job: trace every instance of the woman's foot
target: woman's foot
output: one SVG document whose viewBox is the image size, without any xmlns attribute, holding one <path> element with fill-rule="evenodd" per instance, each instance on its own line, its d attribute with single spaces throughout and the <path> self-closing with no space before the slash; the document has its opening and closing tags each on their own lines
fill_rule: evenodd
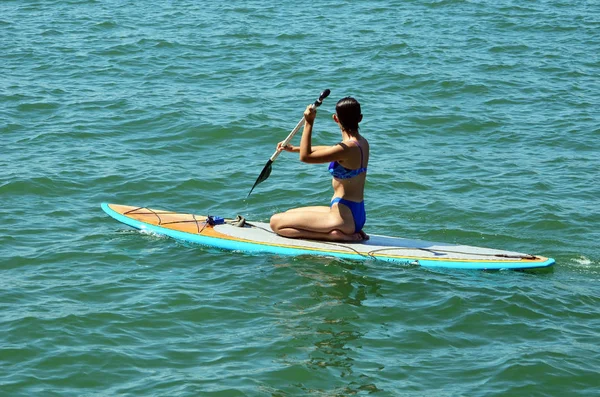
<svg viewBox="0 0 600 397">
<path fill-rule="evenodd" d="M 362 231 L 351 234 L 346 234 L 338 230 L 333 230 L 328 234 L 332 241 L 348 241 L 352 242 L 365 241 L 369 239 L 368 235 Z"/>
</svg>

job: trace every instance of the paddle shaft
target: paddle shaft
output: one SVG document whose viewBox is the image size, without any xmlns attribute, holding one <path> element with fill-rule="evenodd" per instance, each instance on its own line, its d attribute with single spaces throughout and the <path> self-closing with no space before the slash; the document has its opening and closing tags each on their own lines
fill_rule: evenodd
<svg viewBox="0 0 600 397">
<path fill-rule="evenodd" d="M 296 126 L 290 133 L 287 137 L 283 142 L 281 148 L 286 147 L 295 135 L 300 129 L 302 127 L 305 120 L 304 116 L 303 116 Z M 274 154 L 270 157 L 270 162 L 274 162 L 279 155 L 283 150 L 276 150 Z M 314 109 L 315 105 L 314 104 L 310 106 L 312 106 Z"/>
<path fill-rule="evenodd" d="M 272 168 L 271 166 L 274 161 L 278 157 L 282 150 L 276 150 L 274 154 L 270 158 L 267 162 L 265 166 L 248 194 L 248 198 L 252 192 L 257 185 L 267 179 L 271 173 Z M 302 126 L 305 121 L 304 115 L 296 126 L 282 143 L 282 147 L 287 146 L 291 140 L 298 131 Z M 330 89 L 324 90 L 319 97 L 311 106 L 313 109 L 321 105 L 323 100 L 330 94 Z"/>
<path fill-rule="evenodd" d="M 304 115 L 302 118 L 291 132 L 283 142 L 281 148 L 287 146 L 292 139 L 302 126 L 305 120 Z M 314 109 L 321 105 L 323 100 L 328 96 L 331 90 L 327 89 L 320 95 L 319 99 L 314 102 L 310 107 Z M 274 162 L 279 155 L 283 150 L 276 150 L 274 154 L 270 158 L 271 163 Z"/>
</svg>

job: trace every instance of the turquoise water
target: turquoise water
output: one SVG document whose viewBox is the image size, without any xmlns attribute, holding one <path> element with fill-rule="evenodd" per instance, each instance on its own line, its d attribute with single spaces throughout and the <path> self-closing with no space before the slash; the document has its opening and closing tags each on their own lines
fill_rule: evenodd
<svg viewBox="0 0 600 397">
<path fill-rule="evenodd" d="M 600 4 L 596 1 L 458 1 L 273 2 L 111 1 L 3 1 L 0 9 L 0 395 L 13 396 L 296 396 L 380 395 L 385 396 L 542 396 L 597 395 L 600 363 L 600 232 L 600 111 Z M 367 232 L 520 251 L 556 258 L 554 270 L 538 273 L 453 271 L 307 257 L 293 258 L 222 252 L 133 231 L 107 217 L 99 208 L 102 201 L 261 220 L 289 207 L 327 203 L 331 193 L 325 166 L 300 164 L 290 153 L 280 155 L 270 176 L 247 200 L 246 195 L 276 145 L 296 125 L 304 108 L 326 87 L 333 91 L 317 114 L 315 143 L 335 143 L 339 136 L 331 117 L 336 99 L 352 94 L 363 103 L 362 131 L 372 145 L 367 192 Z"/>
</svg>

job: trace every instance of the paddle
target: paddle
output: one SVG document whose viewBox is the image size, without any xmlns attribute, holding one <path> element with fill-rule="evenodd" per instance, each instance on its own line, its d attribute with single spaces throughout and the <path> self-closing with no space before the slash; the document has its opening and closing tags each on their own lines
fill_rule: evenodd
<svg viewBox="0 0 600 397">
<path fill-rule="evenodd" d="M 270 176 L 272 169 L 272 163 L 274 162 L 281 152 L 282 151 L 276 150 L 274 154 L 270 158 L 264 167 L 262 171 L 254 184 L 251 189 L 247 197 L 251 194 L 253 190 L 256 186 L 264 181 Z M 287 137 L 283 142 L 282 147 L 284 147 L 289 144 L 289 143 L 294 136 L 302 126 L 304 122 L 304 115 L 294 129 L 290 133 Z M 319 107 L 324 99 L 330 94 L 330 90 L 326 89 L 321 93 L 319 97 L 311 106 L 314 108 Z"/>
</svg>

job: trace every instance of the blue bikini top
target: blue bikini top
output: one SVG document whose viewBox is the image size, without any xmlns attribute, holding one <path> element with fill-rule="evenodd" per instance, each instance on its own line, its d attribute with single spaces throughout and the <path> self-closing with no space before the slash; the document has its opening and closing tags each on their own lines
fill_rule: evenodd
<svg viewBox="0 0 600 397">
<path fill-rule="evenodd" d="M 359 149 L 361 154 L 361 164 L 360 168 L 356 169 L 348 169 L 344 167 L 336 161 L 331 162 L 328 168 L 331 175 L 336 179 L 349 179 L 359 175 L 367 171 L 367 167 L 363 167 L 363 151 L 358 141 L 351 141 L 356 143 L 356 145 Z"/>
</svg>

